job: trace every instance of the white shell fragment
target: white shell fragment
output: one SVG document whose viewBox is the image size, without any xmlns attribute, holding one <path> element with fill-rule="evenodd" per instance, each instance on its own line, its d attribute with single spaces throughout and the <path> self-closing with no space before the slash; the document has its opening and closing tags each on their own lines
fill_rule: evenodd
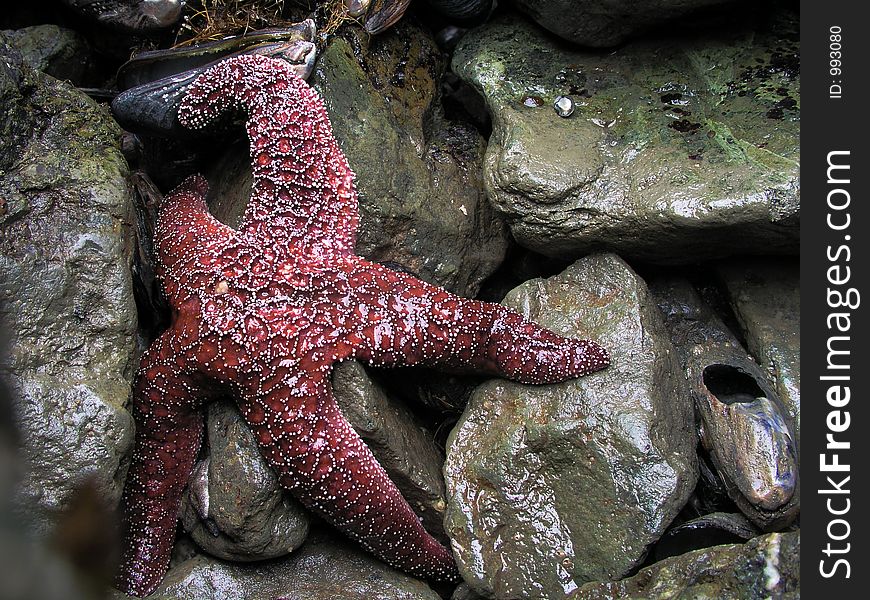
<svg viewBox="0 0 870 600">
<path fill-rule="evenodd" d="M 554 109 L 560 117 L 567 118 L 571 116 L 575 109 L 575 102 L 570 96 L 558 96 L 554 102 Z"/>
</svg>

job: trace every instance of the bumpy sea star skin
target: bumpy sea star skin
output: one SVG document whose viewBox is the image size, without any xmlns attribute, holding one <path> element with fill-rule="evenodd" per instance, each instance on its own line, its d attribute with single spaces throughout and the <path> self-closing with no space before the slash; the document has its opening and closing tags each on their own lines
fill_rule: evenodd
<svg viewBox="0 0 870 600">
<path fill-rule="evenodd" d="M 200 445 L 203 427 L 200 407 L 217 393 L 232 393 L 281 484 L 306 505 L 390 564 L 417 576 L 439 580 L 456 579 L 457 571 L 450 552 L 423 529 L 417 517 L 366 446 L 342 416 L 332 396 L 329 378 L 334 362 L 356 357 L 373 365 L 428 365 L 490 373 L 529 383 L 557 382 L 602 369 L 609 363 L 607 352 L 593 342 L 564 338 L 499 305 L 459 298 L 440 288 L 354 255 L 358 213 L 354 176 L 334 138 L 321 99 L 281 61 L 251 54 L 230 59 L 205 72 L 192 86 L 178 114 L 185 125 L 200 128 L 228 108 L 246 109 L 254 178 L 252 197 L 238 232 L 220 223 L 208 213 L 205 201 L 206 181 L 193 175 L 163 200 L 155 233 L 159 273 L 173 309 L 173 324 L 146 352 L 134 383 L 134 412 L 137 425 L 136 446 L 124 494 L 126 538 L 119 586 L 139 596 L 152 591 L 166 573 L 182 493 Z"/>
</svg>

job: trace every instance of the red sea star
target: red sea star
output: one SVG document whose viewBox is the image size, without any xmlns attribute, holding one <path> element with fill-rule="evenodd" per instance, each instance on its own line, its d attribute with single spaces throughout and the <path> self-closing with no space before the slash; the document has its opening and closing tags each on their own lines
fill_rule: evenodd
<svg viewBox="0 0 870 600">
<path fill-rule="evenodd" d="M 159 273 L 173 309 L 173 325 L 153 343 L 144 356 L 134 384 L 134 407 L 137 429 L 134 455 L 124 493 L 126 537 L 119 587 L 138 596 L 151 592 L 166 573 L 182 494 L 200 445 L 203 426 L 200 408 L 218 393 L 231 392 L 281 484 L 306 505 L 390 564 L 419 577 L 453 580 L 458 575 L 451 553 L 423 529 L 417 517 L 366 446 L 342 416 L 332 396 L 329 378 L 333 363 L 355 357 L 373 365 L 439 365 L 455 370 L 477 370 L 528 383 L 558 382 L 602 369 L 609 363 L 607 352 L 593 342 L 565 338 L 538 326 L 505 307 L 457 297 L 440 288 L 354 255 L 358 210 L 354 176 L 332 134 L 321 98 L 281 60 L 252 55 L 228 59 L 201 75 L 191 87 L 178 113 L 185 126 L 201 127 L 228 108 L 246 108 L 254 179 L 252 197 L 238 232 L 210 216 L 204 199 L 207 185 L 201 176 L 192 176 L 166 197 L 160 208 L 155 235 Z"/>
</svg>

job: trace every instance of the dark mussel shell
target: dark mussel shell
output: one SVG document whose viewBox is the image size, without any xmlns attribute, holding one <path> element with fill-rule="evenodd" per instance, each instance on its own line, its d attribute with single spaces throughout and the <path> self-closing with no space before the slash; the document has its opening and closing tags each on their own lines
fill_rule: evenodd
<svg viewBox="0 0 870 600">
<path fill-rule="evenodd" d="M 316 31 L 313 19 L 307 19 L 290 27 L 260 30 L 211 42 L 176 48 L 141 52 L 125 63 L 119 68 L 116 78 L 118 88 L 124 90 L 183 72 L 210 64 L 228 56 L 239 53 L 259 45 L 299 41 L 314 42 Z"/>
<path fill-rule="evenodd" d="M 345 4 L 347 12 L 350 16 L 356 18 L 364 16 L 371 4 L 371 0 L 345 0 Z"/>
<path fill-rule="evenodd" d="M 654 561 L 659 561 L 669 557 L 676 556 L 692 551 L 724 544 L 743 543 L 760 534 L 758 529 L 740 513 L 729 513 L 715 512 L 698 517 L 670 528 L 654 546 L 652 557 Z"/>
<path fill-rule="evenodd" d="M 387 29 L 397 22 L 403 15 L 411 1 L 409 0 L 371 0 L 367 9 L 364 26 L 365 30 L 372 34 L 377 34 Z"/>
<path fill-rule="evenodd" d="M 450 19 L 462 22 L 475 23 L 482 22 L 492 12 L 494 4 L 493 0 L 426 0 L 429 5 L 446 17 Z"/>
<path fill-rule="evenodd" d="M 212 64 L 230 56 L 242 54 L 259 54 L 284 59 L 296 67 L 296 73 L 305 79 L 310 75 L 316 56 L 313 21 L 307 20 L 292 28 L 280 30 L 265 30 L 197 46 L 142 53 L 124 65 L 118 73 L 118 86 L 125 90 L 112 101 L 112 111 L 119 123 L 129 131 L 176 137 L 184 137 L 191 134 L 177 120 L 178 107 L 189 85 Z"/>
<path fill-rule="evenodd" d="M 365 13 L 365 30 L 372 34 L 377 34 L 389 28 L 401 18 L 408 7 L 410 0 L 347 0 L 348 13 L 352 16 L 360 16 Z M 453 21 L 457 21 L 464 25 L 472 25 L 481 23 L 490 15 L 494 7 L 494 0 L 426 0 L 431 7 L 444 16 Z"/>
</svg>

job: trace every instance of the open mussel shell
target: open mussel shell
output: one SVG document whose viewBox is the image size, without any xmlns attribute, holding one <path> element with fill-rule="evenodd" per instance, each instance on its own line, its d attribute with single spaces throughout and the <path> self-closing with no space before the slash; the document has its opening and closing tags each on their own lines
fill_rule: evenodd
<svg viewBox="0 0 870 600">
<path fill-rule="evenodd" d="M 662 311 L 672 340 L 681 357 L 697 413 L 700 417 L 699 432 L 702 444 L 709 456 L 731 499 L 752 522 L 763 530 L 775 530 L 791 523 L 799 513 L 798 459 L 790 422 L 780 400 L 766 375 L 742 347 L 733 334 L 698 295 L 687 280 L 652 282 L 651 288 Z"/>
<path fill-rule="evenodd" d="M 696 348 L 696 355 L 689 365 L 690 383 L 697 410 L 701 418 L 701 441 L 736 504 L 752 521 L 765 530 L 776 529 L 788 524 L 797 516 L 799 505 L 796 493 L 798 486 L 797 454 L 792 433 L 777 395 L 758 366 L 737 348 L 710 345 Z"/>
<path fill-rule="evenodd" d="M 185 2 L 184 0 L 63 0 L 64 3 L 74 11 L 88 18 L 113 28 L 134 32 L 143 33 L 162 30 L 172 27 L 179 21 Z"/>
<path fill-rule="evenodd" d="M 313 21 L 307 20 L 291 30 L 268 30 L 206 44 L 173 50 L 142 53 L 124 65 L 118 75 L 119 87 L 131 86 L 116 97 L 111 104 L 114 116 L 123 127 L 132 132 L 175 137 L 186 137 L 193 134 L 179 124 L 177 117 L 178 108 L 188 86 L 210 66 L 230 56 L 245 54 L 260 54 L 286 60 L 301 78 L 307 78 L 313 69 L 316 53 Z"/>
</svg>

